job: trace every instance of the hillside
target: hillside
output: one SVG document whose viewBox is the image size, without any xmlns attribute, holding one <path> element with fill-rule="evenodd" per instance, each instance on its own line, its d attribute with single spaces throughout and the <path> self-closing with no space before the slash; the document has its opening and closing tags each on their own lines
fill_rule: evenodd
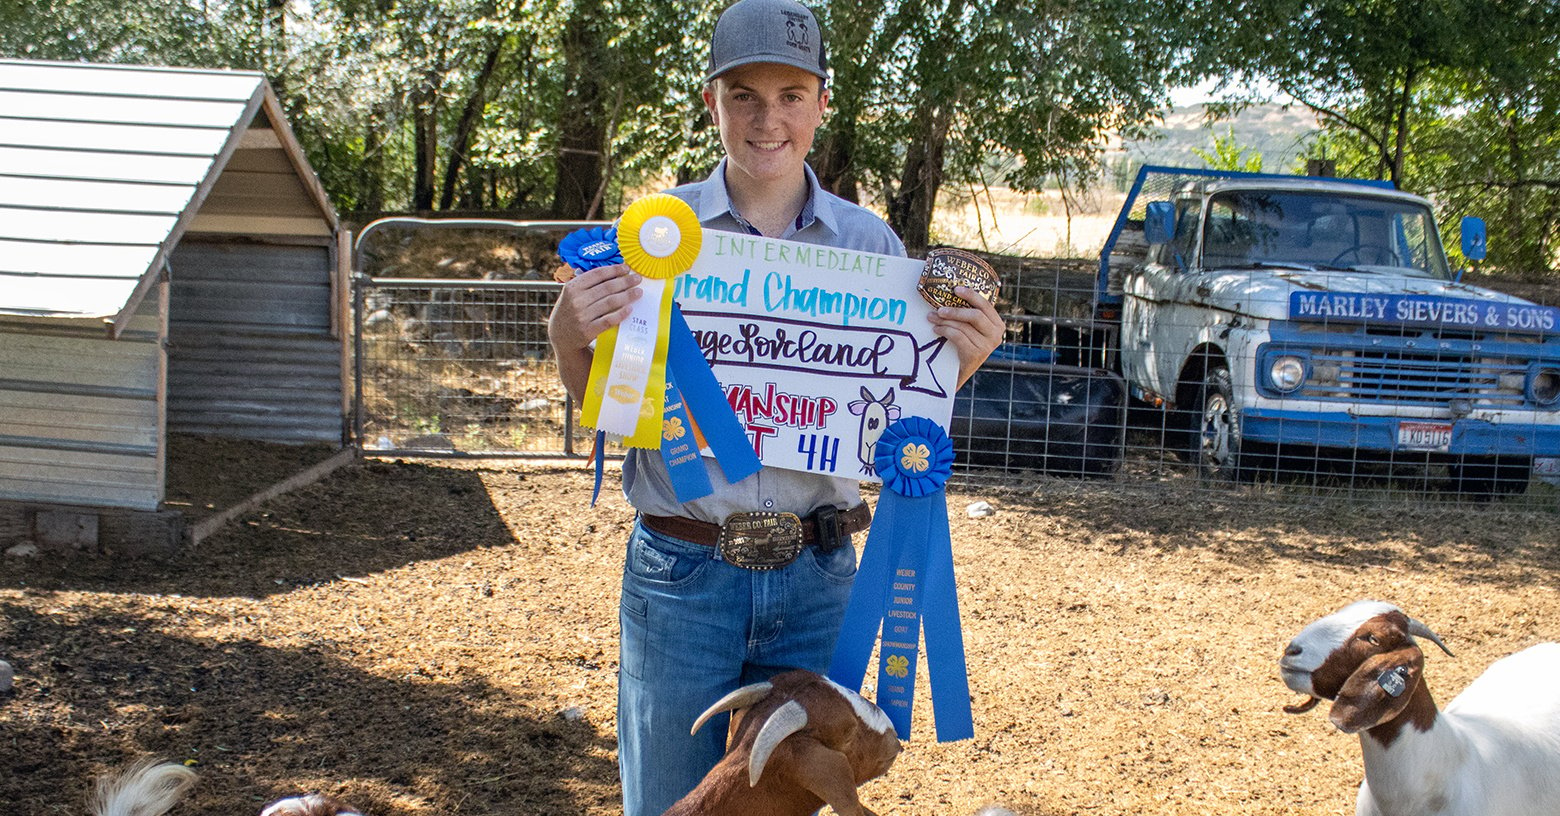
<svg viewBox="0 0 1560 816">
<path fill-rule="evenodd" d="M 1171 109 L 1166 115 L 1156 138 L 1123 143 L 1110 158 L 1126 157 L 1134 164 L 1158 164 L 1200 167 L 1205 164 L 1192 150 L 1211 150 L 1216 139 L 1233 133 L 1236 144 L 1263 156 L 1265 172 L 1283 172 L 1289 170 L 1299 161 L 1306 145 L 1318 131 L 1315 115 L 1299 106 L 1286 107 L 1269 103 L 1247 109 L 1233 119 L 1210 123 L 1206 119 L 1206 105 L 1197 105 Z"/>
<path fill-rule="evenodd" d="M 1099 188 L 1077 196 L 1052 189 L 1037 193 L 1022 193 L 1003 188 L 981 189 L 951 185 L 943 188 L 933 226 L 934 241 L 1004 254 L 1038 257 L 1088 257 L 1097 253 L 1114 222 L 1131 174 L 1142 164 L 1203 167 L 1207 165 L 1192 150 L 1212 151 L 1215 139 L 1232 132 L 1238 145 L 1263 155 L 1263 169 L 1270 172 L 1293 172 L 1306 144 L 1318 130 L 1314 116 L 1298 107 L 1286 108 L 1276 105 L 1255 106 L 1230 120 L 1207 123 L 1203 104 L 1171 109 L 1154 138 L 1112 145 L 1105 153 L 1105 167 L 1119 168 L 1124 180 L 1109 178 Z"/>
</svg>

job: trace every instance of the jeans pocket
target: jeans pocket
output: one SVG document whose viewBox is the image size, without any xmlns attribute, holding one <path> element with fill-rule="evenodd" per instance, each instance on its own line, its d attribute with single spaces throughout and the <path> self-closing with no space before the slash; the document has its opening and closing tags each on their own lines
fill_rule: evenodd
<svg viewBox="0 0 1560 816">
<path fill-rule="evenodd" d="M 839 583 L 848 583 L 853 580 L 858 568 L 855 549 L 848 540 L 840 546 L 826 553 L 815 547 L 807 547 L 802 555 L 815 570 L 828 580 Z"/>
<path fill-rule="evenodd" d="M 625 560 L 626 579 L 665 588 L 692 582 L 710 561 L 709 553 L 678 542 L 660 537 L 640 527 L 631 536 Z"/>
</svg>

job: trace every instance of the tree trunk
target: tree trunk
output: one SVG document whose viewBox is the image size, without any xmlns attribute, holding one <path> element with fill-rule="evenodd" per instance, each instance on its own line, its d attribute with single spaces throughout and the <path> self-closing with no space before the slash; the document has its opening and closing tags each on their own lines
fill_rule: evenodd
<svg viewBox="0 0 1560 816">
<path fill-rule="evenodd" d="M 585 219 L 603 179 L 604 155 L 607 139 L 606 114 L 602 78 L 599 68 L 603 52 L 599 20 L 602 13 L 600 0 L 578 3 L 566 26 L 562 40 L 565 63 L 565 91 L 558 124 L 559 149 L 552 215 L 561 219 Z"/>
<path fill-rule="evenodd" d="M 1396 112 L 1394 145 L 1390 168 L 1390 176 L 1394 185 L 1401 188 L 1404 181 L 1406 150 L 1408 135 L 1408 117 L 1413 98 L 1413 90 L 1416 72 L 1412 65 L 1405 69 L 1403 91 Z"/>
<path fill-rule="evenodd" d="M 839 111 L 831 121 L 831 129 L 818 151 L 819 155 L 816 171 L 821 185 L 824 189 L 850 202 L 859 202 L 859 188 L 854 166 L 855 122 Z"/>
<path fill-rule="evenodd" d="M 889 200 L 889 223 L 901 237 L 908 251 L 918 254 L 925 251 L 930 244 L 930 228 L 937 194 L 944 177 L 943 162 L 951 116 L 949 107 L 924 101 L 914 117 L 915 122 L 898 191 Z"/>
<path fill-rule="evenodd" d="M 364 134 L 364 155 L 361 174 L 358 209 L 374 214 L 385 210 L 384 185 L 385 123 L 387 119 L 387 105 L 383 102 L 377 102 L 372 106 Z"/>
<path fill-rule="evenodd" d="M 431 76 L 415 94 L 413 100 L 414 145 L 413 209 L 420 212 L 432 211 L 436 186 L 437 130 L 436 96 Z"/>
<path fill-rule="evenodd" d="M 913 114 L 905 163 L 897 191 L 888 199 L 889 223 L 899 234 L 909 252 L 920 254 L 930 245 L 930 228 L 938 192 L 944 179 L 944 159 L 953 114 L 964 91 L 964 82 L 948 73 L 946 56 L 959 48 L 959 26 L 966 0 L 952 0 L 940 13 L 936 31 L 919 46 L 914 73 L 918 79 L 918 97 Z"/>
<path fill-rule="evenodd" d="M 443 185 L 439 200 L 439 209 L 447 211 L 452 205 L 460 172 L 464 166 L 471 139 L 484 104 L 486 86 L 498 62 L 502 47 L 500 40 L 487 51 L 482 66 L 473 82 L 473 87 L 467 98 L 450 145 L 450 151 L 445 170 Z"/>
</svg>

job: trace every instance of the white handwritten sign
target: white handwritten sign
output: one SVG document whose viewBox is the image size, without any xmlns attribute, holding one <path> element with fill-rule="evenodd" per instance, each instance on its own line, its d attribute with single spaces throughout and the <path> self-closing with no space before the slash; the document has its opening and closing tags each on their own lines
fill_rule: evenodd
<svg viewBox="0 0 1560 816">
<path fill-rule="evenodd" d="M 956 352 L 934 333 L 926 317 L 932 308 L 915 291 L 923 261 L 739 234 L 707 230 L 700 255 L 691 270 L 678 278 L 674 295 L 704 355 L 765 466 L 879 481 L 872 468 L 872 448 L 886 425 L 902 416 L 922 416 L 948 427 L 958 368 Z"/>
</svg>

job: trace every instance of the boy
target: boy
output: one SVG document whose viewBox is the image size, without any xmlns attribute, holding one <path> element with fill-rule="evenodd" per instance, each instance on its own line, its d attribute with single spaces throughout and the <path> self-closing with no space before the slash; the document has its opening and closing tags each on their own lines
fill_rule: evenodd
<svg viewBox="0 0 1560 816">
<path fill-rule="evenodd" d="M 694 502 L 678 503 L 659 451 L 631 450 L 623 465 L 623 491 L 638 513 L 626 554 L 620 614 L 619 759 L 626 816 L 658 815 L 697 784 L 724 752 L 725 718 L 713 721 L 693 737 L 687 733 L 697 715 L 727 692 L 790 668 L 826 671 L 857 565 L 850 535 L 865 530 L 871 517 L 854 480 L 769 468 L 732 485 L 713 460 L 705 459 L 715 492 Z M 904 255 L 903 244 L 877 215 L 824 191 L 805 161 L 829 100 L 827 65 L 821 31 L 811 11 L 793 0 L 740 0 L 722 13 L 714 33 L 703 97 L 726 154 L 709 179 L 667 191 L 690 204 L 704 227 L 885 254 Z M 567 282 L 548 324 L 563 383 L 576 398 L 584 394 L 592 355 L 589 345 L 604 329 L 621 323 L 637 295 L 638 276 L 621 264 L 584 273 Z M 793 513 L 803 521 L 805 547 L 795 561 L 779 569 L 756 570 L 723 561 L 715 548 L 722 525 L 755 513 Z M 1003 322 L 986 299 L 964 287 L 955 291 L 976 306 L 938 309 L 929 319 L 958 354 L 962 384 L 1002 339 Z"/>
</svg>

